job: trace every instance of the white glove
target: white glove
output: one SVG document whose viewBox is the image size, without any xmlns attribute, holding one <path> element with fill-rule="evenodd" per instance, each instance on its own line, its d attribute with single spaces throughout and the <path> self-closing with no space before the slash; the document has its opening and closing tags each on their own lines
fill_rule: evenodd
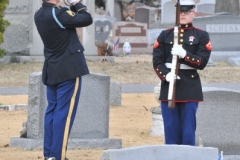
<svg viewBox="0 0 240 160">
<path fill-rule="evenodd" d="M 78 2 L 80 0 L 69 0 L 67 1 L 71 4 L 75 2 Z"/>
<path fill-rule="evenodd" d="M 166 76 L 166 80 L 167 82 L 174 81 L 176 79 L 180 79 L 180 77 L 175 75 L 171 72 L 169 72 Z"/>
<path fill-rule="evenodd" d="M 180 58 L 184 58 L 186 55 L 186 50 L 185 50 L 179 45 L 174 45 L 171 52 L 173 54 L 171 55 L 176 55 L 182 57 Z"/>
</svg>

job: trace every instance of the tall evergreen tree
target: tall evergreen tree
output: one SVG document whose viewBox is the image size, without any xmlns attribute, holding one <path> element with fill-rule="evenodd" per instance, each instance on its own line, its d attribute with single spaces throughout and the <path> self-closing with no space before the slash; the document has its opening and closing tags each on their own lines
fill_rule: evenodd
<svg viewBox="0 0 240 160">
<path fill-rule="evenodd" d="M 227 12 L 239 15 L 239 0 L 216 0 L 215 9 L 215 13 L 223 12 Z"/>
<path fill-rule="evenodd" d="M 3 19 L 4 15 L 4 12 L 6 8 L 8 3 L 9 3 L 9 0 L 0 0 L 0 43 L 1 45 L 4 41 L 3 38 L 3 34 L 7 26 L 11 25 L 10 24 L 8 21 Z M 0 48 L 0 58 L 4 56 L 5 50 Z"/>
</svg>

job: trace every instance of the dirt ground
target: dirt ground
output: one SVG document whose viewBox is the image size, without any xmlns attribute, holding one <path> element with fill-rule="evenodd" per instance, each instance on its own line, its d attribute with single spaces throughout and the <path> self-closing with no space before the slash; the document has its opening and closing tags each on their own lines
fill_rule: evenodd
<svg viewBox="0 0 240 160">
<path fill-rule="evenodd" d="M 147 94 L 122 94 L 122 106 L 118 107 L 110 107 L 109 134 L 109 138 L 118 138 L 122 139 L 122 148 L 126 148 L 134 146 L 146 145 L 163 144 L 163 137 L 152 137 L 149 135 L 152 125 L 152 121 L 150 109 L 151 107 L 155 107 L 159 105 L 155 99 L 154 94 L 149 93 Z M 19 133 L 22 127 L 22 122 L 27 121 L 27 110 L 14 111 L 10 111 L 0 110 L 0 114 L 1 120 L 3 125 L 0 125 L 0 150 L 1 160 L 32 160 L 43 159 L 42 150 L 25 150 L 18 148 L 9 148 L 10 138 L 15 137 L 19 137 Z M 101 156 L 103 149 L 85 149 L 77 148 L 79 149 L 67 150 L 67 157 L 71 160 L 99 160 Z M 18 95 L 16 96 L 0 96 L 0 102 L 3 104 L 27 104 L 28 96 L 26 95 Z"/>
</svg>

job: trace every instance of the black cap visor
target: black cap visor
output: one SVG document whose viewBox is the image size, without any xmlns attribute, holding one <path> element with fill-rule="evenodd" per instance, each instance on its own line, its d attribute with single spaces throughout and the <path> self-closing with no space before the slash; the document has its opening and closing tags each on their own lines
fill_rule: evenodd
<svg viewBox="0 0 240 160">
<path fill-rule="evenodd" d="M 181 5 L 180 7 L 180 11 L 189 11 L 193 9 L 194 7 L 195 9 L 195 5 Z"/>
</svg>

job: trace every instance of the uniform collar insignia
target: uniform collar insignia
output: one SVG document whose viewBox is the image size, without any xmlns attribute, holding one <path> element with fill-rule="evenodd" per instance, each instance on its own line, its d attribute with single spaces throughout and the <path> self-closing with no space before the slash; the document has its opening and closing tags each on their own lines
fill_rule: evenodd
<svg viewBox="0 0 240 160">
<path fill-rule="evenodd" d="M 184 29 L 188 29 L 193 27 L 193 24 L 191 23 L 187 24 L 181 24 L 180 23 L 179 28 Z"/>
</svg>

